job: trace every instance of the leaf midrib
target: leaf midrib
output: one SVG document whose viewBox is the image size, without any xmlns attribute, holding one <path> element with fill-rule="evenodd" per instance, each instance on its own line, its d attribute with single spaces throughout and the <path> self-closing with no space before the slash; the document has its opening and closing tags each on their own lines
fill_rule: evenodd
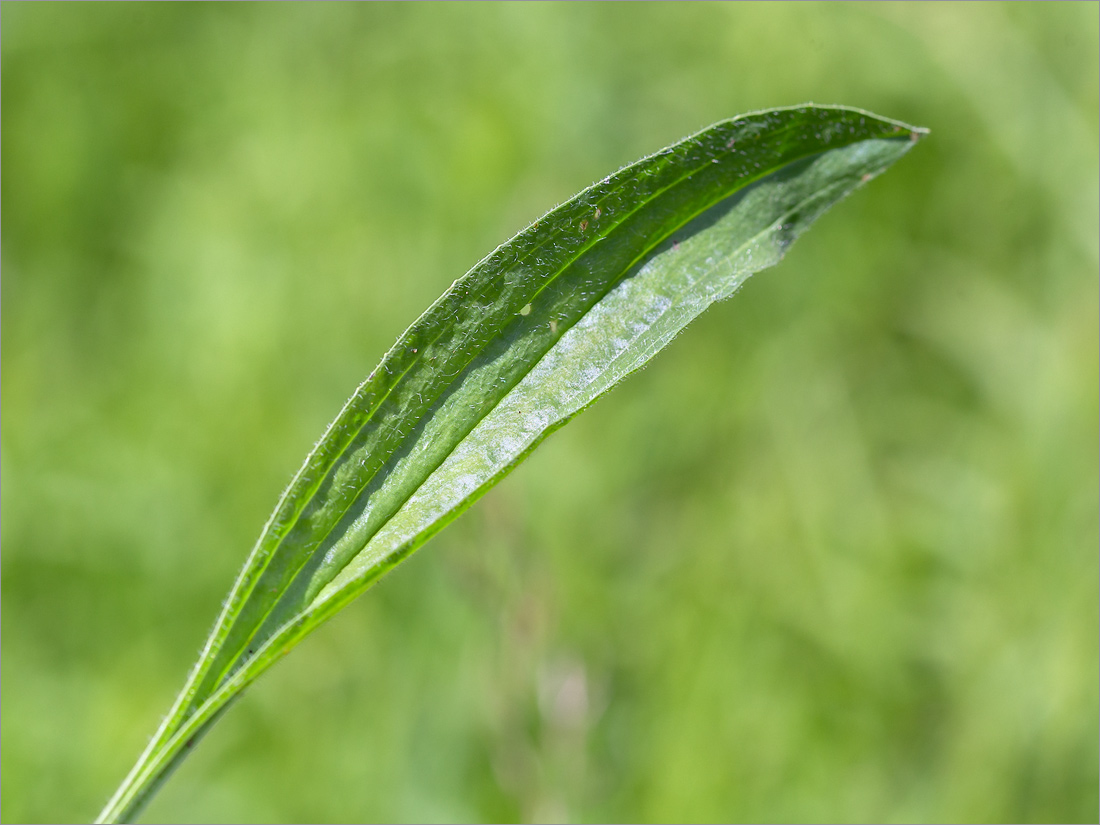
<svg viewBox="0 0 1100 825">
<path fill-rule="evenodd" d="M 629 263 L 622 267 L 619 275 L 613 280 L 609 281 L 607 286 L 593 304 L 598 303 L 621 281 L 622 277 L 665 240 L 696 217 L 723 200 L 763 178 L 775 173 L 784 168 L 821 152 L 817 150 L 795 156 L 783 164 L 756 175 L 739 179 L 734 187 L 724 191 L 703 206 L 688 214 L 678 223 L 648 245 L 641 248 L 639 252 Z M 707 159 L 664 187 L 654 192 L 637 206 L 626 213 L 621 213 L 617 221 L 599 232 L 594 234 L 589 242 L 582 246 L 543 283 L 529 299 L 532 302 L 549 287 L 578 260 L 598 243 L 612 234 L 632 216 L 642 210 L 668 192 L 688 182 L 695 176 L 706 169 L 713 159 Z M 345 446 L 335 455 L 332 465 L 334 468 L 355 439 L 372 420 L 377 410 L 398 387 L 405 375 L 421 362 L 422 355 L 418 354 L 375 404 L 358 428 L 347 436 Z M 332 526 L 317 540 L 318 546 L 324 542 L 338 526 L 340 520 L 352 507 L 360 494 L 377 475 L 385 465 L 381 467 L 354 487 L 355 493 L 350 502 L 333 520 Z M 427 472 L 424 480 L 410 491 L 395 507 L 395 512 L 399 510 L 459 445 L 476 425 L 476 421 L 443 457 Z M 277 600 L 257 620 L 253 631 L 238 648 L 238 652 L 247 648 L 253 641 L 265 623 L 279 608 L 281 601 Z M 289 522 L 286 528 L 287 533 L 293 528 L 305 507 L 312 499 L 328 474 L 327 472 L 318 481 L 308 497 L 303 497 L 301 504 L 296 510 L 294 520 Z M 524 371 L 516 376 L 497 404 L 528 374 L 554 345 L 552 342 Z M 238 656 L 217 675 L 215 684 L 220 684 L 233 669 L 240 666 L 244 661 Z M 550 235 L 537 246 L 525 251 L 524 255 L 516 261 L 515 266 L 527 260 L 540 249 L 553 240 L 554 235 Z M 358 553 L 354 553 L 328 577 L 326 583 L 333 580 L 357 557 Z M 312 556 L 307 554 L 297 565 L 291 577 L 291 581 L 295 581 Z M 771 139 L 784 134 L 794 128 L 794 124 L 789 124 L 767 135 Z M 421 317 L 423 318 L 448 296 L 455 285 L 450 289 L 425 313 Z M 466 366 L 490 345 L 490 341 L 473 353 Z M 444 335 L 446 331 L 442 331 L 423 346 L 424 350 Z M 271 561 L 271 557 L 255 575 L 256 583 Z M 381 527 L 381 524 L 372 534 L 363 540 L 364 548 Z M 247 595 L 242 598 L 242 606 L 254 590 L 255 583 Z M 269 556 L 273 557 L 279 546 L 277 543 L 269 552 Z M 583 317 L 583 313 L 579 318 L 563 330 L 563 334 Z M 399 349 L 404 339 L 403 335 L 392 349 Z M 495 405 L 485 415 L 490 414 Z M 594 205 L 598 205 L 601 201 L 596 201 Z M 643 163 L 647 158 L 637 163 Z M 484 260 L 476 266 L 481 266 Z M 759 236 L 754 234 L 753 239 Z"/>
<path fill-rule="evenodd" d="M 708 159 L 664 187 L 654 192 L 638 206 L 621 215 L 616 223 L 609 226 L 601 232 L 594 234 L 589 242 L 578 249 L 530 298 L 531 302 L 554 283 L 566 271 L 587 252 L 621 226 L 632 216 L 669 191 L 682 185 L 707 168 L 714 159 Z M 763 178 L 775 173 L 784 168 L 821 152 L 817 150 L 796 156 L 779 166 L 753 176 L 748 176 L 739 180 L 737 186 L 724 192 L 703 207 L 692 213 L 648 246 L 643 248 L 626 266 L 622 267 L 621 273 L 603 291 L 593 305 L 603 299 L 620 281 L 625 274 L 662 242 L 696 217 L 723 200 Z M 418 353 L 415 358 L 410 360 L 409 365 L 390 386 L 385 393 L 374 405 L 361 424 L 352 432 L 347 435 L 345 444 L 335 455 L 331 466 L 335 467 L 359 434 L 372 420 L 378 409 L 397 388 L 405 375 L 421 362 L 423 355 Z M 333 520 L 333 524 L 317 541 L 318 546 L 326 540 L 358 499 L 358 494 L 362 492 L 377 475 L 385 465 L 384 461 L 380 468 L 355 486 L 356 495 L 352 497 L 350 503 Z M 319 478 L 308 495 L 301 498 L 299 506 L 295 508 L 293 519 L 288 521 L 284 531 L 284 536 L 293 529 L 305 508 L 314 497 L 317 490 L 330 473 L 325 473 Z M 269 565 L 282 543 L 282 538 L 268 550 L 264 565 L 255 571 L 252 584 L 247 594 L 241 597 L 240 604 L 242 608 L 257 586 L 262 575 Z M 252 632 L 238 648 L 238 652 L 247 648 L 252 642 L 269 617 L 276 612 L 281 602 L 277 599 L 269 609 L 258 617 Z M 241 666 L 245 660 L 237 656 L 216 677 L 215 685 L 219 685 L 235 668 Z M 505 396 L 524 378 L 545 355 L 553 345 L 552 343 L 533 363 L 510 384 Z M 516 266 L 528 259 L 536 252 L 553 239 L 551 234 L 539 245 L 528 250 L 515 262 Z M 456 285 L 452 285 L 421 317 L 425 317 L 450 295 Z M 312 556 L 307 554 L 297 565 L 291 577 L 291 583 L 295 580 Z M 771 133 L 765 133 L 769 139 L 784 134 L 793 128 L 795 124 L 789 124 Z M 338 569 L 331 576 L 328 581 L 334 580 L 358 554 L 354 554 Z M 492 343 L 488 340 L 467 362 L 463 369 Z M 440 339 L 446 332 L 442 331 L 423 346 L 423 351 Z M 400 509 L 424 482 L 420 483 L 395 508 Z M 447 453 L 427 474 L 425 481 L 451 454 Z M 452 453 L 472 429 L 472 425 L 451 449 Z M 389 352 L 399 349 L 406 338 L 402 336 Z M 661 154 L 656 154 L 630 165 L 635 166 Z M 475 270 L 494 253 L 490 253 L 485 259 L 474 267 Z M 364 547 L 371 540 L 373 534 L 364 540 Z M 563 329 L 563 333 L 574 326 L 576 322 Z M 534 223 L 545 220 L 544 216 Z M 381 363 L 389 357 L 388 352 Z M 758 139 L 755 134 L 750 140 Z M 584 196 L 582 191 L 578 197 Z"/>
</svg>

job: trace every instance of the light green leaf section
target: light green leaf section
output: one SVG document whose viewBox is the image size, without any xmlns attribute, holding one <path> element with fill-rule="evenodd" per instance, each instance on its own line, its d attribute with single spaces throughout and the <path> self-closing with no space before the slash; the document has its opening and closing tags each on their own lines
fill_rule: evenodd
<svg viewBox="0 0 1100 825">
<path fill-rule="evenodd" d="M 544 355 L 531 372 L 485 417 L 374 537 L 321 591 L 310 610 L 371 575 L 372 571 L 411 546 L 494 484 L 544 438 L 632 372 L 640 368 L 710 304 L 733 294 L 752 273 L 777 263 L 792 240 L 826 208 L 856 186 L 863 176 L 883 168 L 899 155 L 896 142 L 868 141 L 817 158 L 797 177 L 766 179 L 741 196 L 719 204 L 683 231 L 683 241 L 670 241 L 604 297 Z M 400 485 L 401 473 L 394 473 L 394 486 Z"/>
<path fill-rule="evenodd" d="M 911 148 L 924 131 L 852 108 L 807 106 L 756 113 L 725 121 L 638 162 L 585 190 L 491 253 L 445 293 L 402 337 L 341 411 L 287 489 L 257 543 L 186 685 L 157 734 L 101 816 L 101 822 L 131 819 L 244 687 L 306 635 L 446 525 L 517 465 L 539 442 L 647 361 L 708 306 L 733 294 L 750 275 L 779 261 L 791 243 L 826 209 L 884 170 Z"/>
</svg>

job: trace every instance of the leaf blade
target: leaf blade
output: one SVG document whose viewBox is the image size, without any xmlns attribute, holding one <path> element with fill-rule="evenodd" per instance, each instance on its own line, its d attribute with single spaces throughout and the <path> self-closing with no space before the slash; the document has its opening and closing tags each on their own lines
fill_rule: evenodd
<svg viewBox="0 0 1100 825">
<path fill-rule="evenodd" d="M 403 335 L 344 407 L 286 490 L 242 571 L 189 682 L 127 782 L 153 788 L 240 690 L 300 639 L 431 537 L 519 463 L 540 441 L 645 362 L 710 304 L 733 293 L 749 275 L 778 261 L 794 239 L 828 207 L 902 156 L 921 133 L 909 126 L 844 107 L 803 107 L 762 112 L 717 124 L 594 184 L 495 250 L 441 296 Z M 125 785 L 103 815 L 131 816 L 148 796 Z"/>
</svg>

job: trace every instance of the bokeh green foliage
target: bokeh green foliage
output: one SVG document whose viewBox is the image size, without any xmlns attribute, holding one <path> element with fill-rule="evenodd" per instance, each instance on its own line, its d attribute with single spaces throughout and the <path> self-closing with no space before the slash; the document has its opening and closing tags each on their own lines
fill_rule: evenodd
<svg viewBox="0 0 1100 825">
<path fill-rule="evenodd" d="M 734 300 L 711 310 L 651 365 L 554 437 L 486 499 L 262 679 L 228 714 L 146 812 L 155 821 L 576 820 L 1096 820 L 1098 813 L 1098 4 L 986 5 L 49 5 L 4 3 L 2 17 L 2 809 L 4 822 L 91 818 L 154 732 L 275 499 L 317 436 L 399 332 L 479 256 L 594 179 L 709 123 L 746 110 L 811 101 L 855 105 L 933 129 L 904 162 L 827 215 L 776 270 L 757 275 Z"/>
</svg>

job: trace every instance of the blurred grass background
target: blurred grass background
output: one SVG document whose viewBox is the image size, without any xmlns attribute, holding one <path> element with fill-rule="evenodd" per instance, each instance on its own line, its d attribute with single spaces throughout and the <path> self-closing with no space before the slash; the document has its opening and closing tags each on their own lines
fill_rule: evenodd
<svg viewBox="0 0 1100 825">
<path fill-rule="evenodd" d="M 494 246 L 593 180 L 714 121 L 749 110 L 812 101 L 852 104 L 933 129 L 931 139 L 823 219 L 780 265 L 707 314 L 648 367 L 551 440 L 484 501 L 262 679 L 216 728 L 145 813 L 153 821 L 568 820 L 1095 821 L 1098 816 L 1098 4 L 194 5 L 2 5 L 2 820 L 10 822 L 90 819 L 123 777 L 170 703 L 271 506 L 315 439 L 391 342 L 448 284 Z"/>
</svg>

